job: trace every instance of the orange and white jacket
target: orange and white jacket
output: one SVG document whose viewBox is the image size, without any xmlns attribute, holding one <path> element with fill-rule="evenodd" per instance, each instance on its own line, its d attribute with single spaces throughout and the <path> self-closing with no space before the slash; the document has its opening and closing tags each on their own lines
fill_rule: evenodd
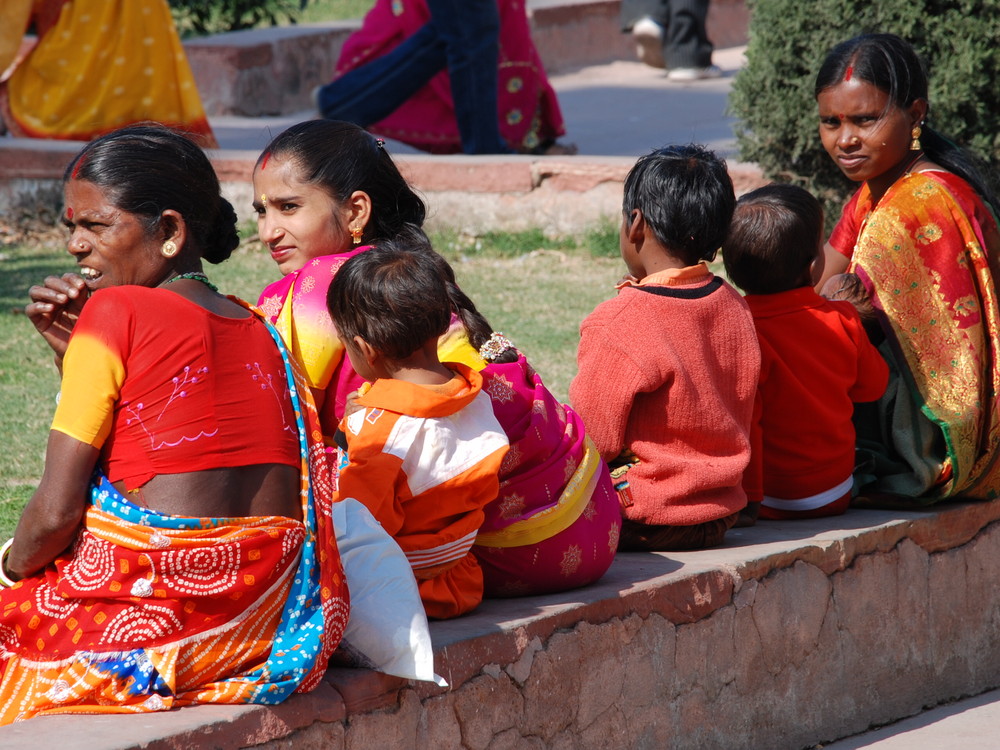
<svg viewBox="0 0 1000 750">
<path fill-rule="evenodd" d="M 423 386 L 392 379 L 378 379 L 356 402 L 363 407 L 340 421 L 348 445 L 348 462 L 339 477 L 339 498 L 353 497 L 365 504 L 390 535 L 395 538 L 412 565 L 427 615 L 436 618 L 454 617 L 477 607 L 483 596 L 483 574 L 470 551 L 484 518 L 483 507 L 498 495 L 500 464 L 508 449 L 507 437 L 494 416 L 490 398 L 482 392 L 482 376 L 464 365 L 448 363 L 456 377 L 441 386 Z"/>
</svg>

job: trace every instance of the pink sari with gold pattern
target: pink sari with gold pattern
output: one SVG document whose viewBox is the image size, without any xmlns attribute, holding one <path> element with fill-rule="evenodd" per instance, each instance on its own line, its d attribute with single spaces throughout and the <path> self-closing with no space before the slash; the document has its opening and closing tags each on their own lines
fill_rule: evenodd
<svg viewBox="0 0 1000 750">
<path fill-rule="evenodd" d="M 484 391 L 490 395 L 495 415 L 508 437 L 510 448 L 501 466 L 499 497 L 485 507 L 485 517 L 473 550 L 483 570 L 486 595 L 497 597 L 547 593 L 571 589 L 597 581 L 607 570 L 617 551 L 621 522 L 618 499 L 607 466 L 585 432 L 582 420 L 572 409 L 558 402 L 521 354 L 516 362 L 505 364 L 491 363 L 482 370 Z"/>
</svg>

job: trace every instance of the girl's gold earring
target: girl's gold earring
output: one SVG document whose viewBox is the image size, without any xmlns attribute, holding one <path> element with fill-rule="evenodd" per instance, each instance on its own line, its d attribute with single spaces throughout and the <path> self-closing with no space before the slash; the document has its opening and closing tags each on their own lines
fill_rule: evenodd
<svg viewBox="0 0 1000 750">
<path fill-rule="evenodd" d="M 350 230 L 352 240 L 354 245 L 360 245 L 362 236 L 363 232 L 363 229 L 359 227 L 355 227 Z"/>
<path fill-rule="evenodd" d="M 922 130 L 920 125 L 915 125 L 911 131 L 911 138 L 910 151 L 919 151 L 922 147 L 920 141 Z"/>
</svg>

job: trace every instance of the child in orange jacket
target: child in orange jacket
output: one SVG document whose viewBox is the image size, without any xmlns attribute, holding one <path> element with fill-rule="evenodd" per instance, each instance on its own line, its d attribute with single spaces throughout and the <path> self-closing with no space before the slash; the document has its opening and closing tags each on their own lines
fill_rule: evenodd
<svg viewBox="0 0 1000 750">
<path fill-rule="evenodd" d="M 490 397 L 482 391 L 482 376 L 464 364 L 440 362 L 437 354 L 438 338 L 450 327 L 451 309 L 446 283 L 427 254 L 406 247 L 403 239 L 384 244 L 348 259 L 335 276 L 327 297 L 329 311 L 354 370 L 369 382 L 353 398 L 340 427 L 346 439 L 348 462 L 339 476 L 339 497 L 353 497 L 362 502 L 402 548 L 413 568 L 428 617 L 451 618 L 476 608 L 483 596 L 483 573 L 471 551 L 484 517 L 483 507 L 498 495 L 500 464 L 509 447 L 506 435 L 494 416 Z"/>
</svg>

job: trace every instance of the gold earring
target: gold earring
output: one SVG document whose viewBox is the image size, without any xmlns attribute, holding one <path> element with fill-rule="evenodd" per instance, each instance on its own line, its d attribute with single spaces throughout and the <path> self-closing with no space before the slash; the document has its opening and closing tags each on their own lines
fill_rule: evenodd
<svg viewBox="0 0 1000 750">
<path fill-rule="evenodd" d="M 171 240 L 166 240 L 161 247 L 161 254 L 167 258 L 172 258 L 177 254 L 179 249 L 175 242 Z"/>
<path fill-rule="evenodd" d="M 359 227 L 355 227 L 350 229 L 352 240 L 354 245 L 359 245 L 361 242 L 361 238 L 363 233 L 363 229 Z"/>
<path fill-rule="evenodd" d="M 919 151 L 922 147 L 919 139 L 922 132 L 921 126 L 918 124 L 913 127 L 911 131 L 911 138 L 910 151 Z"/>
</svg>

